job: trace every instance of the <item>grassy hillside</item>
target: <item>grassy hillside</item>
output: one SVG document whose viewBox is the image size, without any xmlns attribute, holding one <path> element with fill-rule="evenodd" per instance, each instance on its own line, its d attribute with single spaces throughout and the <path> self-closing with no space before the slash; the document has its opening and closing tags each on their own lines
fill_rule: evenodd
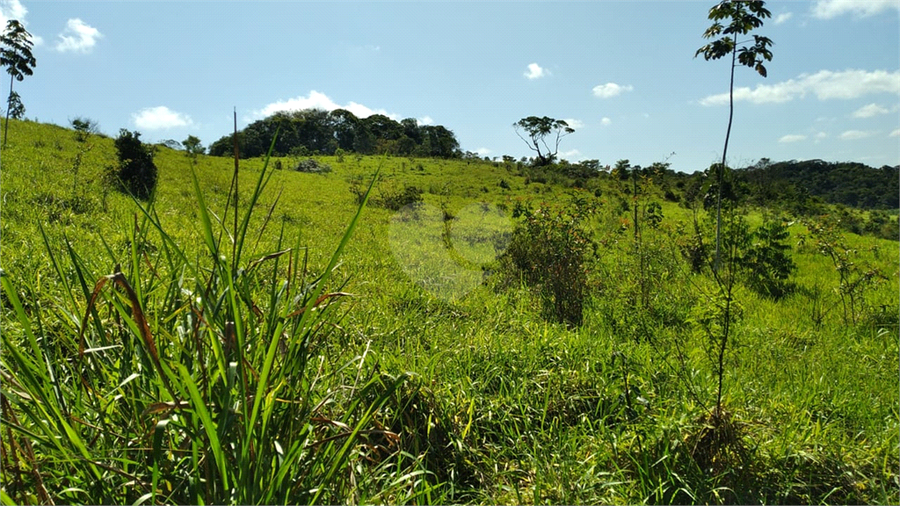
<svg viewBox="0 0 900 506">
<path fill-rule="evenodd" d="M 693 272 L 688 255 L 710 245 L 712 222 L 707 213 L 667 201 L 651 179 L 640 180 L 641 192 L 614 178 L 593 179 L 587 190 L 538 181 L 511 163 L 386 157 L 316 157 L 333 170 L 317 174 L 290 171 L 300 158 L 240 161 L 237 226 L 229 195 L 235 165 L 230 159 L 200 156 L 195 167 L 183 152 L 157 147 L 158 187 L 152 206 L 108 189 L 101 174 L 117 162 L 112 139 L 93 137 L 83 144 L 67 128 L 13 121 L 0 175 L 0 262 L 2 269 L 2 500 L 6 502 L 135 503 L 372 503 L 900 503 L 897 242 L 827 230 L 827 218 L 801 220 L 788 216 L 787 255 L 796 265 L 780 298 L 763 295 L 741 277 L 723 376 L 724 408 L 715 410 L 718 380 L 715 342 L 720 298 L 708 264 Z M 546 292 L 554 277 L 537 284 L 504 251 L 520 251 L 534 262 L 558 253 L 578 264 L 551 303 L 584 284 L 581 325 L 560 324 L 548 313 Z M 756 208 L 742 210 L 749 231 L 783 218 Z M 401 207 L 413 188 L 420 190 L 424 206 Z M 376 172 L 380 174 L 358 219 L 359 202 Z M 522 234 L 531 218 L 547 236 Z"/>
</svg>

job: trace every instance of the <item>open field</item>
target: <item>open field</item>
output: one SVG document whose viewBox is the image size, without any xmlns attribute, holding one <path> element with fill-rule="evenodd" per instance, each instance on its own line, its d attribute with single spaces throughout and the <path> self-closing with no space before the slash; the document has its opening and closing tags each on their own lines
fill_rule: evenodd
<svg viewBox="0 0 900 506">
<path fill-rule="evenodd" d="M 229 158 L 200 156 L 194 167 L 184 152 L 158 147 L 159 184 L 152 206 L 112 190 L 102 182 L 104 169 L 117 163 L 112 140 L 96 136 L 79 143 L 70 129 L 15 120 L 0 174 L 0 260 L 2 268 L 2 503 L 403 503 L 899 503 L 900 497 L 900 410 L 898 330 L 898 242 L 834 231 L 853 263 L 846 276 L 870 276 L 840 297 L 841 275 L 807 226 L 819 221 L 787 216 L 789 256 L 796 265 L 784 297 L 769 298 L 742 281 L 735 286 L 735 315 L 722 373 L 722 409 L 715 410 L 718 382 L 715 341 L 720 296 L 709 267 L 693 272 L 685 255 L 694 237 L 694 216 L 708 243 L 711 214 L 666 201 L 649 177 L 638 194 L 610 176 L 593 179 L 589 190 L 530 181 L 514 163 L 371 156 L 314 157 L 334 170 L 318 174 L 290 171 L 298 158 L 241 160 L 237 215 L 228 198 L 235 166 Z M 574 326 L 554 321 L 540 292 L 504 255 L 529 217 L 513 211 L 547 209 L 560 228 L 585 234 L 583 268 L 583 320 Z M 751 230 L 782 217 L 773 211 L 741 209 Z M 410 186 L 422 190 L 423 204 L 413 209 L 390 205 Z M 377 173 L 366 207 L 359 203 Z"/>
</svg>

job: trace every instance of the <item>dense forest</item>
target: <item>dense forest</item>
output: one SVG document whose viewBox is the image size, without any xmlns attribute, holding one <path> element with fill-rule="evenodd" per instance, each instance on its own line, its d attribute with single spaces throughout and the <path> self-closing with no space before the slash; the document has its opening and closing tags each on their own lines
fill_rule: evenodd
<svg viewBox="0 0 900 506">
<path fill-rule="evenodd" d="M 408 156 L 451 158 L 461 156 L 459 144 L 453 132 L 440 125 L 420 125 L 415 118 L 406 118 L 399 122 L 380 114 L 359 118 L 349 111 L 342 109 L 327 111 L 316 109 L 308 109 L 291 112 L 278 112 L 268 117 L 251 123 L 240 132 L 238 137 L 239 153 L 242 158 L 249 158 L 265 155 L 276 132 L 278 132 L 273 151 L 273 156 L 298 155 L 333 155 L 339 150 L 361 154 L 386 154 Z M 233 152 L 232 134 L 227 134 L 209 146 L 209 154 L 216 156 L 231 156 Z"/>
<path fill-rule="evenodd" d="M 884 166 L 877 169 L 857 162 L 829 162 L 818 160 L 772 162 L 768 159 L 764 158 L 755 164 L 738 172 L 739 179 L 754 188 L 754 191 L 766 200 L 792 198 L 804 192 L 811 196 L 821 197 L 826 202 L 868 209 L 897 209 L 900 205 L 900 166 Z"/>
</svg>

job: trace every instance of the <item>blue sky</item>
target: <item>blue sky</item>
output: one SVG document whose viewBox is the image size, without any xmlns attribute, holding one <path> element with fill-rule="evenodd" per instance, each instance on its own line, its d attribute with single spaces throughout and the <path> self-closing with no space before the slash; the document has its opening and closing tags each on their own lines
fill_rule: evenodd
<svg viewBox="0 0 900 506">
<path fill-rule="evenodd" d="M 607 165 L 624 158 L 642 166 L 666 159 L 679 171 L 703 170 L 720 157 L 727 122 L 728 62 L 695 59 L 713 1 L 465 2 L 153 2 L 65 2 L 0 0 L 0 21 L 19 18 L 36 38 L 34 75 L 16 85 L 30 119 L 66 125 L 75 117 L 90 117 L 110 136 L 122 128 L 140 131 L 148 142 L 197 136 L 207 145 L 231 131 L 234 107 L 241 127 L 276 110 L 311 107 L 348 109 L 362 117 L 375 112 L 444 126 L 454 131 L 463 149 L 491 157 L 532 155 L 510 125 L 528 115 L 566 119 L 577 130 L 560 143 L 560 155 L 570 160 L 597 159 Z M 743 67 L 736 74 L 736 110 L 728 163 L 741 167 L 763 157 L 779 160 L 819 158 L 830 161 L 857 161 L 876 166 L 900 164 L 900 2 L 894 0 L 767 1 L 773 15 L 757 33 L 775 41 L 766 79 Z"/>
</svg>

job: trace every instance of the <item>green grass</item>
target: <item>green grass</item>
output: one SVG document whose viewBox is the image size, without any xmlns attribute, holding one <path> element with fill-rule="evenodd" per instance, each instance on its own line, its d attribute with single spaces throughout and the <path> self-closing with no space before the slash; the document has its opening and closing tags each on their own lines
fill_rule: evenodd
<svg viewBox="0 0 900 506">
<path fill-rule="evenodd" d="M 158 148 L 159 188 L 152 206 L 104 189 L 100 174 L 116 161 L 111 139 L 90 138 L 90 151 L 63 127 L 14 121 L 0 176 L 0 258 L 2 262 L 2 497 L 3 503 L 402 503 L 897 503 L 900 499 L 900 400 L 898 372 L 896 242 L 844 234 L 858 264 L 876 265 L 888 279 L 869 288 L 868 309 L 853 325 L 844 325 L 837 296 L 838 276 L 831 260 L 817 252 L 799 221 L 790 227 L 796 290 L 777 302 L 738 285 L 736 298 L 742 308 L 724 377 L 728 432 L 714 432 L 709 424 L 717 382 L 704 337 L 694 322 L 713 286 L 707 274 L 691 274 L 677 246 L 690 231 L 690 211 L 664 201 L 661 227 L 643 229 L 644 281 L 632 237 L 630 213 L 618 210 L 615 185 L 599 180 L 603 198 L 580 192 L 594 209 L 588 228 L 599 246 L 587 262 L 589 291 L 582 325 L 571 328 L 544 319 L 541 299 L 517 279 L 481 271 L 478 265 L 496 255 L 515 219 L 476 222 L 469 206 L 483 202 L 511 212 L 517 204 L 570 206 L 572 190 L 556 184 L 528 183 L 514 166 L 471 161 L 370 157 L 319 157 L 335 169 L 326 175 L 273 170 L 274 160 L 241 160 L 237 232 L 229 199 L 233 161 L 202 156 L 194 168 L 184 153 Z M 398 222 L 398 213 L 374 205 L 382 194 L 410 185 L 420 188 L 438 218 Z M 457 290 L 435 289 L 428 260 L 444 254 L 447 273 L 474 279 Z M 377 171 L 380 177 L 364 210 L 350 191 L 354 184 L 368 186 Z M 761 224 L 762 212 L 753 210 L 747 221 Z M 417 271 L 409 254 L 427 257 Z M 415 235 L 419 249 L 397 241 Z M 452 255 L 442 246 L 445 236 L 455 242 Z M 82 150 L 77 180 L 72 166 Z"/>
</svg>

